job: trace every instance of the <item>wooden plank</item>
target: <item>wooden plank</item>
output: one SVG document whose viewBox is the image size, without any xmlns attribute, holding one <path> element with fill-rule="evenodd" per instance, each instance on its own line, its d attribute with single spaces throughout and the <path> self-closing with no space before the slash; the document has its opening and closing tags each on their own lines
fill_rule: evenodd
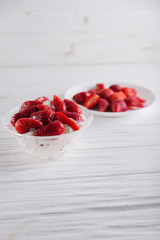
<svg viewBox="0 0 160 240">
<path fill-rule="evenodd" d="M 160 33 L 159 29 L 160 13 L 159 3 L 155 0 L 140 1 L 135 0 L 129 1 L 122 0 L 120 5 L 118 0 L 112 2 L 103 0 L 96 0 L 92 1 L 88 0 L 63 2 L 65 1 L 46 1 L 40 4 L 38 0 L 24 2 L 18 0 L 13 3 L 3 2 L 0 12 L 0 49 L 1 55 L 0 62 L 0 66 L 41 66 L 91 64 L 130 63 L 160 63 L 160 51 L 159 47 L 160 41 Z"/>
<path fill-rule="evenodd" d="M 151 89 L 157 95 L 157 102 L 151 110 L 143 114 L 118 118 L 105 118 L 95 117 L 92 125 L 83 132 L 68 152 L 54 160 L 45 160 L 26 154 L 13 136 L 0 125 L 0 239 L 9 240 L 62 240 L 66 239 L 89 240 L 104 240 L 108 239 L 115 240 L 159 240 L 160 232 L 160 161 L 160 117 L 159 104 L 160 86 L 159 82 L 160 74 L 160 48 L 160 32 L 159 27 L 160 13 L 159 2 L 155 0 L 124 0 L 120 1 L 92 0 L 46 1 L 32 0 L 24 1 L 16 0 L 14 1 L 1 1 L 0 16 L 0 119 L 7 110 L 19 105 L 27 99 L 33 99 L 41 95 L 51 96 L 55 93 L 62 98 L 66 89 L 76 84 L 93 81 L 103 82 L 107 80 L 111 81 L 132 83 L 141 85 Z"/>
<path fill-rule="evenodd" d="M 45 160 L 26 154 L 14 137 L 4 129 L 0 127 L 0 190 L 1 194 L 0 203 L 0 238 L 6 240 L 17 239 L 48 240 L 77 239 L 81 240 L 96 239 L 140 240 L 143 238 L 149 240 L 158 240 L 160 232 L 160 187 L 159 183 L 160 173 L 159 159 L 160 155 L 160 125 L 159 96 L 154 110 L 147 114 L 122 118 L 105 118 L 95 117 L 92 125 L 81 134 L 70 150 L 56 160 Z M 159 65 L 132 65 L 128 66 L 118 65 L 111 65 L 107 66 L 92 66 L 41 68 L 8 68 L 10 67 L 0 68 L 0 74 L 3 80 L 0 85 L 0 117 L 8 110 L 30 97 L 34 98 L 42 94 L 52 96 L 54 88 L 57 95 L 62 96 L 67 87 L 72 86 L 77 83 L 89 81 L 94 78 L 103 80 L 107 78 L 137 83 L 149 87 L 159 95 Z"/>
</svg>

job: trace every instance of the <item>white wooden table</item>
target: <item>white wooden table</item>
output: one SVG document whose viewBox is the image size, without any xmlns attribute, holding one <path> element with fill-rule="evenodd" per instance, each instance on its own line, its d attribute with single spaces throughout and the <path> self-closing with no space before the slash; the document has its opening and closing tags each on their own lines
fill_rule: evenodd
<svg viewBox="0 0 160 240">
<path fill-rule="evenodd" d="M 11 108 L 20 105 L 22 101 L 44 95 L 51 97 L 54 93 L 62 97 L 66 89 L 77 83 L 95 80 L 102 82 L 106 80 L 139 84 L 153 90 L 157 96 L 157 101 L 151 110 L 143 114 L 118 118 L 105 118 L 95 117 L 93 123 L 77 140 L 69 151 L 56 160 L 45 160 L 27 155 L 10 134 L 4 129 L 0 127 L 0 240 L 73 240 L 102 240 L 110 239 L 127 240 L 160 240 L 160 234 L 160 102 L 160 32 L 159 28 L 160 12 L 160 2 L 155 0 L 127 1 L 84 0 L 80 1 L 22 0 L 8 1 L 2 0 L 0 9 L 0 117 Z"/>
</svg>

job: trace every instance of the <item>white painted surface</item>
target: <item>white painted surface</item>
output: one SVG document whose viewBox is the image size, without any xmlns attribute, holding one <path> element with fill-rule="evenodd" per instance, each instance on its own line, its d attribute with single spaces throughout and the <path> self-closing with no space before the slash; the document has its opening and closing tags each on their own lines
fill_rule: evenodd
<svg viewBox="0 0 160 240">
<path fill-rule="evenodd" d="M 152 240 L 159 240 L 160 230 L 160 114 L 159 106 L 160 102 L 160 60 L 159 48 L 160 44 L 159 18 L 160 14 L 159 1 L 111 1 L 53 1 L 49 0 L 45 1 L 19 1 L 1 1 L 0 16 L 0 115 L 12 108 L 19 105 L 22 101 L 44 95 L 51 97 L 54 93 L 62 97 L 65 90 L 75 84 L 82 82 L 98 80 L 102 82 L 106 80 L 132 83 L 141 85 L 151 89 L 157 96 L 157 101 L 151 110 L 143 114 L 118 118 L 105 118 L 95 117 L 93 124 L 82 134 L 69 151 L 58 159 L 47 161 L 27 155 L 11 135 L 2 128 L 0 130 L 0 239 L 5 240 L 53 240 L 74 239 L 83 240 L 98 239 L 139 240 L 143 239 Z"/>
<path fill-rule="evenodd" d="M 0 21 L 0 52 L 4 56 L 0 58 L 0 66 L 46 66 L 68 64 L 89 64 L 130 63 L 160 63 L 160 46 L 159 48 L 160 36 L 159 26 L 160 20 L 160 4 L 159 0 L 124 0 L 120 1 L 116 0 L 111 1 L 107 0 L 71 0 L 67 1 L 63 0 L 44 0 L 46 1 L 32 0 L 23 1 L 21 0 L 9 1 L 1 0 Z"/>
</svg>

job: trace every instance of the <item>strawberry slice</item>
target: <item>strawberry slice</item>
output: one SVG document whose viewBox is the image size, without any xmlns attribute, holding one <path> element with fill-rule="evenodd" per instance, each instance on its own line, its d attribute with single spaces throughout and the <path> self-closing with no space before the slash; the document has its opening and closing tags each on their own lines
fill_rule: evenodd
<svg viewBox="0 0 160 240">
<path fill-rule="evenodd" d="M 87 97 L 83 105 L 85 107 L 89 109 L 90 109 L 94 107 L 98 104 L 100 97 L 99 95 L 95 94 L 91 94 L 91 95 Z"/>
<path fill-rule="evenodd" d="M 129 96 L 131 97 L 127 97 L 125 100 L 126 103 L 128 107 L 128 109 L 135 110 L 141 108 L 145 107 L 144 106 L 142 102 L 140 101 L 139 100 L 136 96 Z"/>
<path fill-rule="evenodd" d="M 98 83 L 100 84 L 96 84 L 95 90 L 98 92 L 106 87 L 105 86 L 103 83 Z"/>
<path fill-rule="evenodd" d="M 82 111 L 80 107 L 74 102 L 70 100 L 66 99 L 63 100 L 63 101 L 65 104 L 68 112 L 76 112 L 80 114 L 82 114 Z M 61 111 L 62 112 L 65 110 Z"/>
<path fill-rule="evenodd" d="M 141 103 L 145 103 L 146 101 L 146 100 L 141 98 L 137 96 L 135 96 Z"/>
<path fill-rule="evenodd" d="M 128 97 L 131 96 L 136 96 L 137 94 L 137 93 L 136 89 L 132 88 L 125 87 L 120 90 Z"/>
<path fill-rule="evenodd" d="M 61 112 L 57 112 L 56 111 L 55 116 L 56 119 L 64 124 L 65 124 L 69 125 L 72 129 L 76 131 L 80 129 L 79 128 L 77 124 L 72 120 L 62 113 Z"/>
<path fill-rule="evenodd" d="M 104 98 L 100 98 L 99 101 L 99 111 L 101 112 L 105 112 L 109 110 L 110 106 L 109 102 L 105 99 Z"/>
<path fill-rule="evenodd" d="M 54 111 L 52 108 L 46 105 L 42 104 L 38 104 L 37 106 L 39 111 L 49 109 L 49 110 L 53 110 Z"/>
<path fill-rule="evenodd" d="M 96 84 L 96 86 L 88 91 L 88 92 L 92 94 L 96 94 L 97 93 L 103 89 L 105 89 L 105 85 L 103 83 L 100 83 Z"/>
<path fill-rule="evenodd" d="M 43 124 L 44 125 L 45 125 L 53 121 L 54 119 L 54 114 L 55 114 L 54 110 L 50 109 L 46 109 L 44 110 L 40 110 L 42 111 L 35 112 L 30 115 L 30 119 L 31 118 L 41 121 Z"/>
<path fill-rule="evenodd" d="M 87 92 L 91 95 L 92 94 L 96 94 L 98 92 L 94 89 L 95 90 L 92 89 Z"/>
<path fill-rule="evenodd" d="M 66 111 L 66 106 L 64 102 L 58 97 L 55 95 L 53 97 L 53 104 L 55 108 L 56 113 L 58 111 L 63 112 L 61 111 Z"/>
<path fill-rule="evenodd" d="M 124 100 L 119 99 L 115 99 L 115 100 L 111 102 L 111 111 L 114 112 L 124 112 L 128 110 L 126 109 L 128 109 L 126 104 Z"/>
<path fill-rule="evenodd" d="M 84 121 L 81 115 L 81 114 L 75 112 L 71 112 L 65 111 L 63 112 L 61 112 L 69 118 L 71 118 L 75 120 L 75 121 L 82 122 Z"/>
<path fill-rule="evenodd" d="M 101 98 L 105 98 L 106 99 L 110 97 L 114 92 L 112 89 L 103 89 L 97 93 Z"/>
<path fill-rule="evenodd" d="M 37 130 L 34 134 L 34 136 L 52 136 L 61 135 L 64 131 L 64 126 L 60 121 L 56 120 L 56 121 L 50 123 L 44 126 Z"/>
<path fill-rule="evenodd" d="M 25 101 L 21 106 L 19 110 L 19 112 L 21 112 L 27 110 L 28 108 L 37 106 L 39 103 L 35 101 L 31 101 L 33 100 L 29 101 Z"/>
<path fill-rule="evenodd" d="M 44 96 L 42 96 L 34 100 L 37 101 L 35 102 L 42 103 L 46 101 L 50 99 L 49 98 Z"/>
<path fill-rule="evenodd" d="M 114 92 L 118 92 L 122 90 L 120 89 L 122 89 L 120 85 L 114 84 L 116 85 L 111 85 L 109 88 L 113 90 Z"/>
<path fill-rule="evenodd" d="M 31 113 L 36 112 L 38 110 L 37 106 L 33 106 L 35 107 L 31 107 L 26 110 L 25 110 L 21 112 L 19 112 L 13 115 L 11 119 L 11 122 L 12 126 L 15 126 L 16 121 L 21 118 L 25 118 L 29 117 Z"/>
<path fill-rule="evenodd" d="M 15 128 L 17 132 L 21 134 L 29 132 L 31 128 L 35 128 L 37 129 L 42 127 L 42 122 L 38 120 L 27 118 L 22 118 L 18 120 L 17 120 L 15 124 Z"/>
<path fill-rule="evenodd" d="M 79 92 L 81 93 L 77 93 L 77 94 L 73 96 L 73 100 L 77 103 L 79 104 L 83 104 L 85 100 L 90 94 L 91 93 L 85 92 Z"/>
<path fill-rule="evenodd" d="M 111 95 L 108 99 L 111 103 L 113 101 L 117 99 L 121 100 L 119 99 L 124 100 L 126 97 L 126 95 L 121 91 L 117 92 L 116 92 Z"/>
</svg>

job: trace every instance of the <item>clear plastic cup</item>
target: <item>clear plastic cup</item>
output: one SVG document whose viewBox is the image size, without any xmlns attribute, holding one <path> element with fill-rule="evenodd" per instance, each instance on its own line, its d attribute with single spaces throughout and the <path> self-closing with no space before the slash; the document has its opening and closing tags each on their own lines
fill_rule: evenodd
<svg viewBox="0 0 160 240">
<path fill-rule="evenodd" d="M 81 106 L 83 117 L 84 115 L 84 121 L 79 130 L 71 132 L 56 136 L 39 136 L 41 137 L 23 134 L 20 134 L 16 132 L 15 128 L 11 125 L 10 120 L 13 115 L 17 112 L 19 108 L 15 108 L 6 113 L 2 119 L 2 125 L 8 130 L 18 139 L 19 143 L 23 146 L 25 151 L 30 154 L 37 156 L 41 158 L 47 158 L 45 159 L 52 158 L 56 158 L 59 156 L 72 146 L 72 141 L 81 134 L 83 130 L 87 128 L 92 122 L 93 118 L 93 114 L 90 111 L 85 108 Z"/>
</svg>

